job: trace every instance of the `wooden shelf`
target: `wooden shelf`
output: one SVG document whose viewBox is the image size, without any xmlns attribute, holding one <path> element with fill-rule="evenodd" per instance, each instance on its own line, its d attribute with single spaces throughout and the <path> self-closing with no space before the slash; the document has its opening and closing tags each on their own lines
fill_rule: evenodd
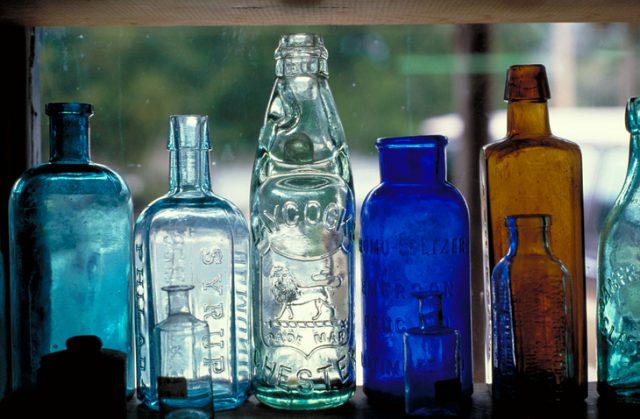
<svg viewBox="0 0 640 419">
<path fill-rule="evenodd" d="M 207 25 L 366 25 L 389 24 L 481 23 L 537 22 L 631 22 L 640 20 L 640 3 L 636 0 L 469 0 L 181 0 L 103 0 L 99 1 L 83 0 L 5 0 L 0 3 L 0 24 L 10 24 L 24 26 L 127 26 L 131 25 L 150 26 Z"/>
</svg>

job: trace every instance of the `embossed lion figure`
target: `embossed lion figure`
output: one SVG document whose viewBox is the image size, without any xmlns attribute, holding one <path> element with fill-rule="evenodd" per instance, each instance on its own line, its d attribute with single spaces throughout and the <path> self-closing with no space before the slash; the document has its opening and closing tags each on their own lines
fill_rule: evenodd
<svg viewBox="0 0 640 419">
<path fill-rule="evenodd" d="M 279 320 L 288 312 L 288 320 L 294 319 L 293 306 L 299 306 L 311 303 L 315 305 L 316 312 L 311 320 L 317 320 L 320 316 L 322 312 L 322 308 L 325 307 L 330 311 L 330 319 L 334 321 L 335 315 L 335 307 L 331 300 L 331 296 L 332 290 L 339 288 L 343 282 L 341 276 L 335 276 L 329 275 L 329 270 L 322 270 L 320 273 L 312 275 L 314 285 L 306 286 L 302 286 L 297 282 L 295 277 L 287 267 L 277 265 L 273 267 L 270 276 L 270 280 L 272 284 L 272 291 L 275 301 L 282 305 L 280 311 L 276 318 Z"/>
</svg>

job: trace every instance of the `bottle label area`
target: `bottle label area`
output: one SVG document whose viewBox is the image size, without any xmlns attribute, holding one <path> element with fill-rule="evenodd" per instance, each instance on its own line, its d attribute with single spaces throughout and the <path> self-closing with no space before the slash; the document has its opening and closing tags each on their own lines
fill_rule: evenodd
<svg viewBox="0 0 640 419">
<path fill-rule="evenodd" d="M 348 255 L 343 251 L 338 251 L 329 257 L 313 261 L 296 261 L 283 256 L 270 250 L 262 258 L 261 321 L 262 339 L 267 347 L 288 347 L 298 350 L 308 356 L 317 349 L 328 347 L 339 347 L 348 343 L 350 335 L 348 296 Z"/>
</svg>

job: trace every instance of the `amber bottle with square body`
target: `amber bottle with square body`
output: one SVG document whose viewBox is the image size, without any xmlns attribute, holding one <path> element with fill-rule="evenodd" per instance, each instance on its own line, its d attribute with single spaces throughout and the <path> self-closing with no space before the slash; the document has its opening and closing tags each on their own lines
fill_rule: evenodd
<svg viewBox="0 0 640 419">
<path fill-rule="evenodd" d="M 495 266 L 507 252 L 509 245 L 508 231 L 505 226 L 505 217 L 516 214 L 549 214 L 553 220 L 549 233 L 550 246 L 569 271 L 571 283 L 572 322 L 575 353 L 575 375 L 579 394 L 569 395 L 578 398 L 586 397 L 587 368 L 583 218 L 582 165 L 580 148 L 576 144 L 553 135 L 550 128 L 547 101 L 550 97 L 545 68 L 541 65 L 519 65 L 508 68 L 504 99 L 508 101 L 507 116 L 507 136 L 499 142 L 485 146 L 481 153 L 481 190 L 483 201 L 483 230 L 485 253 L 485 295 L 490 295 L 490 274 Z M 488 347 L 487 358 L 492 353 Z M 515 330 L 515 334 L 527 332 Z"/>
</svg>

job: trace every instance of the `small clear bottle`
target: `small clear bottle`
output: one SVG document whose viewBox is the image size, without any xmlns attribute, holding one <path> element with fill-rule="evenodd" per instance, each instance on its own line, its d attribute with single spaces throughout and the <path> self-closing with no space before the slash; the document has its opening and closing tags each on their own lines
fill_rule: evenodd
<svg viewBox="0 0 640 419">
<path fill-rule="evenodd" d="M 160 410 L 167 418 L 209 418 L 213 416 L 213 404 L 211 378 L 211 347 L 201 344 L 209 339 L 209 328 L 206 322 L 198 319 L 191 315 L 189 300 L 189 291 L 194 289 L 193 285 L 173 285 L 161 288 L 168 293 L 168 317 L 154 327 L 154 331 L 156 372 Z"/>
<path fill-rule="evenodd" d="M 571 280 L 567 268 L 553 254 L 550 247 L 549 230 L 551 219 L 548 214 L 509 215 L 505 222 L 509 231 L 510 245 L 506 256 L 496 265 L 491 278 L 492 312 L 493 375 L 492 394 L 495 400 L 525 399 L 535 402 L 569 401 L 581 397 L 575 369 L 574 330 L 572 320 Z"/>
<path fill-rule="evenodd" d="M 410 415 L 447 416 L 455 416 L 460 413 L 462 397 L 462 393 L 460 377 L 460 331 L 444 326 L 442 310 L 442 292 L 414 292 L 413 296 L 417 298 L 419 303 L 419 327 L 410 327 L 404 335 L 404 366 L 405 412 Z"/>
</svg>

